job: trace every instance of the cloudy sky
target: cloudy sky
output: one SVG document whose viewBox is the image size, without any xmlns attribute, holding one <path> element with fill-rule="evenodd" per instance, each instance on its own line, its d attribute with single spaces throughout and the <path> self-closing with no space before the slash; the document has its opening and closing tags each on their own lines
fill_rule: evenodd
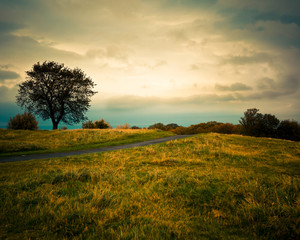
<svg viewBox="0 0 300 240">
<path fill-rule="evenodd" d="M 246 109 L 256 107 L 263 113 L 275 114 L 279 119 L 294 119 L 300 122 L 300 5 L 298 0 L 252 0 L 246 1 L 232 0 L 65 0 L 0 0 L 0 126 L 5 127 L 9 118 L 22 111 L 15 103 L 18 86 L 25 78 L 25 71 L 30 70 L 35 63 L 47 60 L 63 63 L 69 67 L 80 67 L 97 85 L 95 90 L 99 92 L 92 99 L 92 106 L 87 115 L 92 120 L 103 118 L 113 125 L 128 123 L 132 125 L 145 126 L 158 122 L 168 123 L 173 122 L 183 125 L 188 125 L 213 120 L 236 123 Z M 47 124 L 40 121 L 40 126 Z"/>
</svg>

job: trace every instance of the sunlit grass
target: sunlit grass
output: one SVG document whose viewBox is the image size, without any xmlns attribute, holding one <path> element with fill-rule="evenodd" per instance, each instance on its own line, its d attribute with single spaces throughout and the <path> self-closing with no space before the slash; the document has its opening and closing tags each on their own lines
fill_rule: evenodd
<svg viewBox="0 0 300 240">
<path fill-rule="evenodd" d="M 175 134 L 169 132 L 154 130 L 134 130 L 128 129 L 124 130 L 120 129 L 116 130 L 95 129 L 73 130 L 57 130 L 53 131 L 39 130 L 34 131 L 24 130 L 8 130 L 0 129 L 0 156 L 18 154 L 41 153 L 41 152 L 66 151 L 84 149 L 108 146 L 117 145 L 148 140 L 170 136 Z"/>
<path fill-rule="evenodd" d="M 16 239 L 39 238 L 61 239 L 65 238 L 86 239 L 296 239 L 299 235 L 299 221 L 300 199 L 299 192 L 300 174 L 300 143 L 280 140 L 216 134 L 202 134 L 188 138 L 151 146 L 73 157 L 0 164 L 0 237 Z"/>
</svg>

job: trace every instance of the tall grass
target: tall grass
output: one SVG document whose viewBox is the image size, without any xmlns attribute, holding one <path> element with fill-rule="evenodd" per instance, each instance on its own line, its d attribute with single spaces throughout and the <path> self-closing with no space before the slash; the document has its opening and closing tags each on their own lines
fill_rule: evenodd
<svg viewBox="0 0 300 240">
<path fill-rule="evenodd" d="M 202 134 L 188 138 L 151 146 L 64 158 L 0 164 L 0 238 L 22 239 L 35 238 L 66 239 L 70 238 L 77 239 L 297 239 L 299 235 L 299 220 L 300 198 L 299 191 L 300 175 L 300 144 L 289 141 L 216 134 Z"/>
<path fill-rule="evenodd" d="M 24 130 L 8 130 L 0 129 L 0 156 L 10 155 L 14 154 L 39 153 L 44 152 L 63 151 L 83 149 L 123 144 L 159 138 L 173 135 L 173 133 L 156 130 L 133 130 L 129 129 L 123 130 L 92 129 L 76 130 L 58 130 L 52 131 L 38 130 L 34 131 Z"/>
</svg>

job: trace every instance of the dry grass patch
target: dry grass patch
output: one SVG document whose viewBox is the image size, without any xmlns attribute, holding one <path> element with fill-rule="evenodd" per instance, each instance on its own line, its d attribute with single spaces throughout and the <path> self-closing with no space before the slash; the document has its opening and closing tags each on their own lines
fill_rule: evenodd
<svg viewBox="0 0 300 240">
<path fill-rule="evenodd" d="M 137 129 L 139 130 L 125 129 L 96 129 L 62 130 L 49 131 L 45 130 L 38 130 L 34 131 L 24 130 L 8 130 L 0 129 L 0 156 L 14 155 L 50 152 L 67 151 L 100 147 L 124 144 L 155 139 L 174 135 L 173 133 L 156 130 Z"/>
<path fill-rule="evenodd" d="M 0 200 L 1 204 L 0 219 L 2 226 L 0 232 L 1 238 L 49 238 L 100 239 L 271 239 L 296 239 L 299 235 L 299 186 L 300 144 L 295 142 L 216 134 L 202 134 L 185 139 L 177 140 L 158 145 L 66 158 L 0 164 Z"/>
</svg>

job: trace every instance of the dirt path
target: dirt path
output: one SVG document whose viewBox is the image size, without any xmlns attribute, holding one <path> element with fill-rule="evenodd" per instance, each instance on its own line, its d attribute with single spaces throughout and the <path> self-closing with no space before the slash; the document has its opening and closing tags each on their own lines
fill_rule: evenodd
<svg viewBox="0 0 300 240">
<path fill-rule="evenodd" d="M 106 147 L 93 149 L 76 151 L 66 152 L 50 153 L 42 154 L 28 155 L 16 156 L 6 157 L 0 158 L 0 163 L 11 162 L 23 161 L 37 159 L 42 159 L 53 158 L 71 156 L 84 154 L 101 152 L 117 150 L 135 147 L 137 147 L 155 144 L 165 142 L 190 136 L 191 135 L 176 135 L 174 136 L 173 136 L 162 138 L 151 140 L 140 142 L 122 145 L 116 146 Z"/>
</svg>

